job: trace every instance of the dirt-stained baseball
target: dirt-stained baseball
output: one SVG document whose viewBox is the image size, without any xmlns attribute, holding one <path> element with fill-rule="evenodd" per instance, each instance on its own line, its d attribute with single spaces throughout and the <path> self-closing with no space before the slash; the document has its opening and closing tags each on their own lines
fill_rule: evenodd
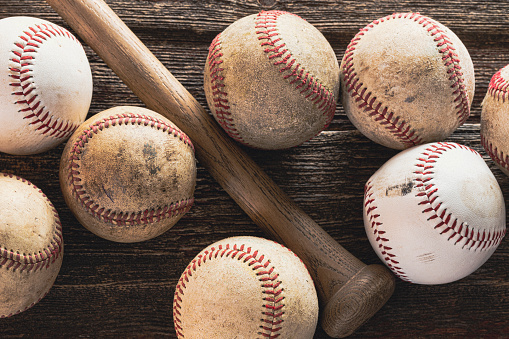
<svg viewBox="0 0 509 339">
<path fill-rule="evenodd" d="M 479 153 L 463 145 L 446 142 L 439 142 L 417 146 L 403 151 L 387 161 L 368 181 L 365 186 L 364 207 L 364 223 L 369 241 L 378 255 L 393 272 L 403 280 L 421 284 L 439 284 L 452 282 L 465 277 L 479 268 L 493 253 L 506 233 L 506 219 L 504 198 L 496 179 Z"/>
<path fill-rule="evenodd" d="M 245 17 L 233 23 L 215 38 L 210 46 L 204 73 L 204 87 L 208 105 L 217 121 L 232 138 L 241 143 L 255 148 L 266 149 L 283 149 L 299 145 L 316 135 L 328 126 L 334 115 L 339 91 L 339 66 L 335 53 L 327 40 L 313 25 L 296 15 L 281 11 L 263 11 L 257 14 Z"/>
<path fill-rule="evenodd" d="M 305 266 L 295 254 L 285 247 L 272 241 L 252 236 L 240 236 L 225 239 L 217 242 L 202 250 L 191 262 L 183 273 L 176 287 L 173 305 L 173 319 L 178 338 L 312 338 L 317 325 L 318 311 L 318 298 L 313 282 Z"/>
<path fill-rule="evenodd" d="M 366 137 L 381 145 L 395 149 L 405 149 L 416 145 L 443 140 L 455 131 L 469 116 L 475 85 L 473 63 L 466 48 L 457 36 L 447 27 L 428 17 L 415 13 L 396 13 L 374 21 L 361 30 L 350 42 L 341 63 L 341 78 L 342 104 L 349 119 Z"/>
<path fill-rule="evenodd" d="M 10 174 L 0 173 L 0 237 L 0 318 L 8 317 L 24 311 L 36 304 L 49 292 L 56 279 L 61 267 L 63 255 L 63 244 L 62 229 L 58 213 L 46 195 L 41 192 L 35 185 L 24 179 Z"/>
<path fill-rule="evenodd" d="M 83 123 L 70 138 L 64 149 L 60 165 L 60 182 L 63 195 L 68 206 L 83 226 L 100 237 L 117 242 L 135 242 L 147 240 L 160 235 L 173 226 L 191 207 L 194 201 L 193 197 L 196 181 L 196 164 L 193 145 L 185 133 L 180 130 L 169 120 L 156 112 L 140 107 L 118 106 L 96 114 Z"/>
<path fill-rule="evenodd" d="M 92 74 L 86 54 L 80 42 L 66 29 L 45 20 L 29 17 L 9 17 L 0 20 L 0 75 L 3 79 L 0 83 L 0 152 L 21 155 L 40 153 L 55 147 L 67 139 L 86 118 L 92 98 Z"/>
<path fill-rule="evenodd" d="M 481 118 L 481 140 L 483 147 L 502 172 L 509 176 L 509 139 L 508 141 L 509 130 L 509 64 L 494 74 L 489 85 L 488 90 L 482 103 Z"/>
</svg>

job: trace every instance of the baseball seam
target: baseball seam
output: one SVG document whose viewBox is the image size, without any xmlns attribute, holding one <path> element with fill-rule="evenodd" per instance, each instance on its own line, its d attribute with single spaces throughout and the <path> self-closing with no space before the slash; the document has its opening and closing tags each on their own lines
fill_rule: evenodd
<svg viewBox="0 0 509 339">
<path fill-rule="evenodd" d="M 29 27 L 19 36 L 20 40 L 14 43 L 11 60 L 13 64 L 10 68 L 10 84 L 13 88 L 12 95 L 20 98 L 14 103 L 20 106 L 19 112 L 24 114 L 24 119 L 31 119 L 29 125 L 33 125 L 36 131 L 40 131 L 44 135 L 56 138 L 68 138 L 79 125 L 69 120 L 65 120 L 54 116 L 50 110 L 42 105 L 39 95 L 35 93 L 37 86 L 33 81 L 32 68 L 36 59 L 37 49 L 47 40 L 58 36 L 68 38 L 79 44 L 78 40 L 71 34 L 63 28 L 44 23 Z"/>
<path fill-rule="evenodd" d="M 284 79 L 289 81 L 301 95 L 311 102 L 327 117 L 323 129 L 327 128 L 334 116 L 336 105 L 336 101 L 332 92 L 315 76 L 306 70 L 304 66 L 297 62 L 291 51 L 288 48 L 281 35 L 278 31 L 277 22 L 279 16 L 284 15 L 290 15 L 301 18 L 294 14 L 282 11 L 263 11 L 257 14 L 255 22 L 255 29 L 265 53 L 267 53 L 269 60 L 273 61 L 273 65 L 277 66 Z"/>
<path fill-rule="evenodd" d="M 492 96 L 495 100 L 502 100 L 502 102 L 509 98 L 508 94 L 509 88 L 509 82 L 502 75 L 502 70 L 500 70 L 495 73 L 490 81 L 488 89 L 488 94 Z"/>
<path fill-rule="evenodd" d="M 492 142 L 487 139 L 482 133 L 481 136 L 481 143 L 483 147 L 493 161 L 494 161 L 500 166 L 508 171 L 509 171 L 509 156 L 504 154 L 503 150 L 499 152 L 497 146 L 494 146 Z"/>
<path fill-rule="evenodd" d="M 295 85 L 296 90 L 319 109 L 327 117 L 322 130 L 328 127 L 334 116 L 336 103 L 333 93 L 310 73 L 305 71 L 304 67 L 298 63 L 286 46 L 277 30 L 277 19 L 280 15 L 287 14 L 297 16 L 293 14 L 281 11 L 263 11 L 257 14 L 255 22 L 255 29 L 261 46 L 271 62 L 279 68 L 279 73 L 284 74 L 283 78 L 288 80 L 291 85 Z M 230 109 L 224 78 L 222 64 L 223 64 L 221 48 L 221 34 L 218 34 L 210 45 L 207 59 L 209 70 L 214 113 L 217 120 L 231 138 L 245 145 L 255 147 L 244 140 L 235 125 Z"/>
<path fill-rule="evenodd" d="M 348 92 L 358 105 L 358 109 L 363 109 L 371 117 L 382 125 L 402 143 L 408 146 L 416 145 L 421 143 L 422 139 L 407 121 L 401 120 L 399 116 L 395 116 L 394 112 L 380 101 L 364 86 L 355 70 L 353 59 L 357 44 L 368 31 L 381 23 L 389 20 L 402 19 L 408 19 L 417 22 L 424 27 L 434 39 L 439 50 L 442 55 L 442 60 L 447 68 L 448 80 L 452 81 L 451 87 L 455 96 L 454 102 L 458 104 L 455 107 L 457 110 L 456 114 L 460 125 L 464 123 L 470 114 L 470 108 L 460 64 L 459 57 L 451 41 L 444 31 L 439 27 L 438 23 L 429 18 L 423 16 L 418 13 L 395 13 L 375 21 L 359 31 L 349 44 L 345 53 L 342 73 L 344 82 Z"/>
<path fill-rule="evenodd" d="M 494 74 L 490 82 L 487 93 L 489 95 L 495 100 L 505 102 L 509 97 L 509 82 L 501 74 L 502 70 L 500 70 Z M 499 152 L 498 147 L 493 145 L 493 143 L 481 132 L 481 143 L 484 148 L 492 160 L 493 160 L 500 166 L 508 171 L 509 171 L 509 156 L 505 155 L 503 151 Z"/>
<path fill-rule="evenodd" d="M 174 297 L 173 315 L 175 328 L 178 338 L 185 338 L 180 318 L 181 316 L 180 309 L 181 311 L 182 296 L 185 295 L 186 284 L 200 265 L 219 256 L 239 260 L 248 265 L 256 274 L 259 280 L 262 284 L 262 292 L 265 296 L 262 301 L 262 316 L 259 335 L 265 338 L 273 339 L 280 336 L 279 332 L 282 328 L 284 309 L 284 299 L 282 282 L 278 279 L 279 275 L 271 264 L 270 260 L 258 251 L 244 245 L 231 244 L 219 245 L 216 247 L 212 247 L 199 255 L 188 265 L 177 285 Z"/>
<path fill-rule="evenodd" d="M 0 267 L 4 267 L 8 269 L 24 271 L 30 272 L 34 272 L 43 268 L 48 268 L 50 264 L 54 262 L 59 256 L 61 252 L 63 243 L 62 230 L 62 226 L 59 218 L 58 213 L 53 205 L 46 195 L 42 191 L 29 181 L 11 174 L 1 173 L 5 177 L 14 178 L 37 190 L 49 204 L 52 209 L 56 226 L 53 238 L 49 245 L 37 253 L 20 253 L 4 246 L 0 246 Z"/>
<path fill-rule="evenodd" d="M 95 122 L 82 132 L 77 138 L 70 151 L 70 163 L 68 167 L 69 172 L 68 177 L 73 195 L 87 212 L 99 220 L 118 225 L 134 225 L 147 224 L 155 222 L 181 214 L 187 213 L 194 203 L 194 198 L 192 197 L 155 209 L 147 209 L 143 211 L 129 212 L 122 212 L 118 213 L 100 206 L 88 195 L 81 182 L 80 173 L 80 166 L 78 162 L 83 149 L 94 134 L 100 133 L 103 129 L 118 125 L 142 125 L 151 127 L 173 136 L 182 141 L 194 151 L 194 147 L 187 135 L 177 128 L 170 125 L 164 121 L 150 116 L 130 113 L 123 113 L 114 115 Z"/>
<path fill-rule="evenodd" d="M 215 115 L 218 122 L 220 124 L 230 137 L 239 142 L 247 145 L 236 128 L 231 115 L 229 103 L 227 96 L 229 95 L 226 91 L 224 81 L 224 77 L 221 72 L 225 69 L 221 68 L 223 62 L 222 58 L 223 54 L 221 51 L 221 34 L 218 34 L 212 42 L 209 48 L 209 52 L 207 60 L 209 67 L 210 79 L 212 94 L 214 110 Z"/>
<path fill-rule="evenodd" d="M 20 253 L 18 252 L 0 245 L 0 268 L 4 268 L 8 270 L 30 273 L 49 268 L 62 253 L 63 245 L 62 226 L 56 209 L 47 196 L 37 187 L 29 181 L 23 178 L 11 174 L 1 173 L 5 177 L 14 178 L 22 182 L 35 189 L 38 193 L 42 195 L 49 204 L 52 210 L 54 216 L 55 228 L 52 241 L 47 246 L 36 253 Z M 10 317 L 16 314 L 18 314 L 34 306 L 38 302 L 34 302 L 23 310 L 18 310 L 17 312 L 6 315 L 0 314 L 0 318 Z"/>
<path fill-rule="evenodd" d="M 435 164 L 442 154 L 450 150 L 459 148 L 473 153 L 481 157 L 476 151 L 466 146 L 454 143 L 442 142 L 432 144 L 423 152 L 416 165 L 417 169 L 414 173 L 417 175 L 416 180 L 416 188 L 423 190 L 415 195 L 422 200 L 418 203 L 424 208 L 422 212 L 430 216 L 426 220 L 436 222 L 434 229 L 437 229 L 442 234 L 448 234 L 448 241 L 454 241 L 454 246 L 463 241 L 462 249 L 470 250 L 486 250 L 494 246 L 498 246 L 505 234 L 505 229 L 495 230 L 486 232 L 486 230 L 481 231 L 476 225 L 473 226 L 461 221 L 444 207 L 443 210 L 437 186 L 430 182 L 433 178 Z"/>
<path fill-rule="evenodd" d="M 399 262 L 396 255 L 392 252 L 393 248 L 389 246 L 389 240 L 385 230 L 383 230 L 383 224 L 380 219 L 380 214 L 377 213 L 377 208 L 372 190 L 373 186 L 371 181 L 368 181 L 365 186 L 364 191 L 364 205 L 367 217 L 368 217 L 371 229 L 374 235 L 380 251 L 386 264 L 393 272 L 396 275 L 404 281 L 411 281 L 404 271 L 399 265 Z"/>
<path fill-rule="evenodd" d="M 447 241 L 453 241 L 455 245 L 463 241 L 462 249 L 483 251 L 498 245 L 505 236 L 506 230 L 486 231 L 481 232 L 473 226 L 458 221 L 446 208 L 442 209 L 437 187 L 430 182 L 433 178 L 434 165 L 442 154 L 449 150 L 458 148 L 472 152 L 480 156 L 476 151 L 466 146 L 454 143 L 441 142 L 439 143 L 431 144 L 417 161 L 415 174 L 416 175 L 414 188 L 425 190 L 415 194 L 419 200 L 418 205 L 424 207 L 422 212 L 428 215 L 428 221 L 436 222 L 434 228 L 442 234 L 448 234 Z M 387 266 L 399 277 L 405 281 L 412 282 L 401 266 L 390 244 L 390 239 L 384 228 L 372 190 L 374 185 L 369 180 L 364 187 L 364 206 L 366 215 L 380 252 Z M 434 202 L 438 204 L 433 207 Z"/>
</svg>

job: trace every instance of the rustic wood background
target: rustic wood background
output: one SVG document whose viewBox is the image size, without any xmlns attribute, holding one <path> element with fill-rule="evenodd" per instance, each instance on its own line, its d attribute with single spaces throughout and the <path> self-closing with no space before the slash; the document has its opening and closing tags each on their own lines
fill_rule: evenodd
<svg viewBox="0 0 509 339">
<path fill-rule="evenodd" d="M 265 236 L 203 168 L 199 166 L 194 208 L 170 230 L 156 239 L 136 244 L 118 244 L 98 238 L 80 225 L 65 204 L 59 188 L 58 167 L 63 145 L 46 153 L 32 156 L 13 156 L 0 153 L 0 171 L 12 173 L 30 180 L 47 194 L 58 210 L 64 229 L 65 252 L 63 266 L 52 290 L 39 304 L 24 313 L 0 321 L 0 337 L 171 337 L 175 337 L 172 320 L 172 304 L 174 288 L 183 270 L 199 251 L 213 242 L 230 236 L 243 235 Z M 237 19 L 264 9 L 286 10 L 299 15 L 313 24 L 327 37 L 340 61 L 350 40 L 358 30 L 373 20 L 395 12 L 414 11 L 432 17 L 452 29 L 462 40 L 471 54 L 476 72 L 476 89 L 471 118 L 448 139 L 470 146 L 482 154 L 493 171 L 509 202 L 509 178 L 496 168 L 481 147 L 479 134 L 480 106 L 492 75 L 509 62 L 509 3 L 482 0 L 462 1 L 369 1 L 209 0 L 106 0 L 112 8 L 197 99 L 206 107 L 202 83 L 203 68 L 209 44 L 216 35 Z M 397 152 L 373 143 L 356 131 L 339 103 L 334 120 L 328 129 L 304 145 L 285 151 L 246 150 L 255 160 L 303 209 L 341 244 L 365 263 L 380 263 L 365 236 L 362 219 L 363 185 L 373 172 Z M 357 331 L 351 338 L 390 337 L 509 337 L 509 242 L 505 239 L 489 261 L 471 276 L 454 283 L 435 286 L 412 285 L 398 280 L 395 293 L 383 309 Z M 94 94 L 89 116 L 116 105 L 143 105 L 89 47 L 85 46 L 94 76 Z M 70 28 L 43 0 L 0 0 L 0 18 L 19 15 L 36 16 Z M 314 338 L 328 338 L 319 327 Z"/>
</svg>

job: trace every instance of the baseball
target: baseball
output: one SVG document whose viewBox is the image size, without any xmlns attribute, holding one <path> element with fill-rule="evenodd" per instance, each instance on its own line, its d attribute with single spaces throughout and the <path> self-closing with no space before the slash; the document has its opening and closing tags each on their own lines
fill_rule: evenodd
<svg viewBox="0 0 509 339">
<path fill-rule="evenodd" d="M 261 238 L 246 236 L 229 238 L 216 242 L 200 252 L 185 269 L 176 287 L 173 305 L 173 317 L 177 338 L 313 338 L 317 324 L 318 312 L 318 298 L 313 282 L 305 266 L 295 254 L 280 244 Z"/>
<path fill-rule="evenodd" d="M 341 79 L 342 103 L 347 116 L 356 128 L 372 141 L 393 149 L 405 149 L 416 145 L 444 140 L 469 118 L 475 87 L 473 63 L 466 48 L 457 36 L 448 28 L 432 19 L 416 13 L 396 13 L 374 21 L 359 31 L 348 46 L 341 63 Z"/>
<path fill-rule="evenodd" d="M 208 105 L 217 121 L 234 140 L 251 147 L 268 150 L 290 148 L 301 144 L 319 133 L 328 126 L 334 115 L 339 91 L 339 65 L 334 51 L 326 39 L 313 25 L 296 15 L 281 11 L 264 11 L 242 18 L 229 26 L 214 39 L 210 46 L 204 73 L 204 88 Z"/>
<path fill-rule="evenodd" d="M 8 154 L 23 155 L 39 153 L 52 149 L 67 139 L 80 124 L 85 120 L 91 101 L 93 87 L 91 70 L 85 53 L 79 41 L 66 29 L 45 20 L 29 17 L 8 17 L 0 21 L 0 75 L 3 79 L 0 83 L 0 151 Z"/>
<path fill-rule="evenodd" d="M 508 157 L 509 151 L 509 140 L 506 139 L 509 134 L 509 117 L 507 116 L 509 112 L 509 96 L 508 92 L 509 80 L 509 65 L 507 65 L 493 75 L 489 85 L 488 90 L 482 103 L 481 118 L 481 140 L 483 147 L 502 172 L 509 176 L 509 161 Z"/>
<path fill-rule="evenodd" d="M 501 190 L 494 176 L 481 156 L 475 151 L 463 145 L 452 143 L 440 142 L 416 146 L 401 152 L 385 163 L 368 181 L 365 186 L 364 205 L 363 211 L 365 228 L 369 241 L 380 258 L 397 276 L 406 281 L 421 284 L 440 284 L 452 282 L 468 276 L 489 259 L 505 235 L 506 228 L 505 204 Z"/>
<path fill-rule="evenodd" d="M 62 228 L 57 211 L 47 197 L 36 186 L 24 179 L 10 174 L 0 173 L 0 235 L 0 318 L 9 317 L 24 311 L 36 304 L 47 294 L 53 285 L 61 267 L 63 255 L 63 247 Z"/>
<path fill-rule="evenodd" d="M 167 231 L 190 209 L 194 202 L 193 196 L 196 180 L 196 164 L 193 145 L 187 136 L 170 121 L 158 113 L 139 107 L 120 106 L 106 110 L 91 117 L 76 130 L 65 146 L 60 163 L 60 184 L 65 201 L 80 223 L 90 231 L 103 238 L 118 242 L 136 242 L 151 239 Z"/>
</svg>

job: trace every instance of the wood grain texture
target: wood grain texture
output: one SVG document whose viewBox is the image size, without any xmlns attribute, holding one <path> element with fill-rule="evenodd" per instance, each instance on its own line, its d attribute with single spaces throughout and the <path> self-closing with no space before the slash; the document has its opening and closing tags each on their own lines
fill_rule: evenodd
<svg viewBox="0 0 509 339">
<path fill-rule="evenodd" d="M 58 181 L 58 166 L 63 145 L 43 154 L 24 157 L 0 154 L 0 171 L 13 173 L 29 179 L 46 193 L 58 210 L 64 226 L 65 253 L 62 269 L 52 290 L 38 305 L 18 316 L 0 320 L 0 337 L 175 337 L 171 317 L 171 304 L 174 288 L 184 268 L 202 248 L 227 236 L 264 234 L 199 164 L 195 206 L 177 225 L 158 238 L 140 244 L 117 244 L 98 238 L 83 228 L 72 215 L 62 198 Z M 399 11 L 416 11 L 432 17 L 451 28 L 463 41 L 471 54 L 476 72 L 476 89 L 471 118 L 448 139 L 465 144 L 482 153 L 498 180 L 507 200 L 509 196 L 509 180 L 493 164 L 480 145 L 479 130 L 480 105 L 492 74 L 509 62 L 509 3 L 487 1 L 453 1 L 438 3 L 427 1 L 220 1 L 109 1 L 109 5 L 204 107 L 206 103 L 202 87 L 203 69 L 208 47 L 214 36 L 235 20 L 263 9 L 277 9 L 290 11 L 303 17 L 320 29 L 331 43 L 339 60 L 353 35 L 372 20 Z M 366 238 L 362 224 L 362 205 L 363 185 L 373 172 L 396 152 L 370 142 L 354 129 L 339 104 L 334 120 L 328 130 L 306 144 L 289 150 L 268 152 L 245 149 L 260 167 L 307 213 L 344 247 L 365 263 L 380 263 Z M 451 284 L 436 286 L 419 286 L 398 281 L 395 294 L 383 308 L 351 338 L 390 337 L 503 337 L 509 335 L 509 246 L 506 238 L 489 261 L 469 277 Z M 116 105 L 143 105 L 91 49 L 85 46 L 94 74 L 94 96 L 89 116 Z M 69 27 L 43 0 L 10 1 L 0 0 L 0 18 L 17 15 L 36 16 Z M 328 338 L 319 327 L 315 338 Z"/>
</svg>

